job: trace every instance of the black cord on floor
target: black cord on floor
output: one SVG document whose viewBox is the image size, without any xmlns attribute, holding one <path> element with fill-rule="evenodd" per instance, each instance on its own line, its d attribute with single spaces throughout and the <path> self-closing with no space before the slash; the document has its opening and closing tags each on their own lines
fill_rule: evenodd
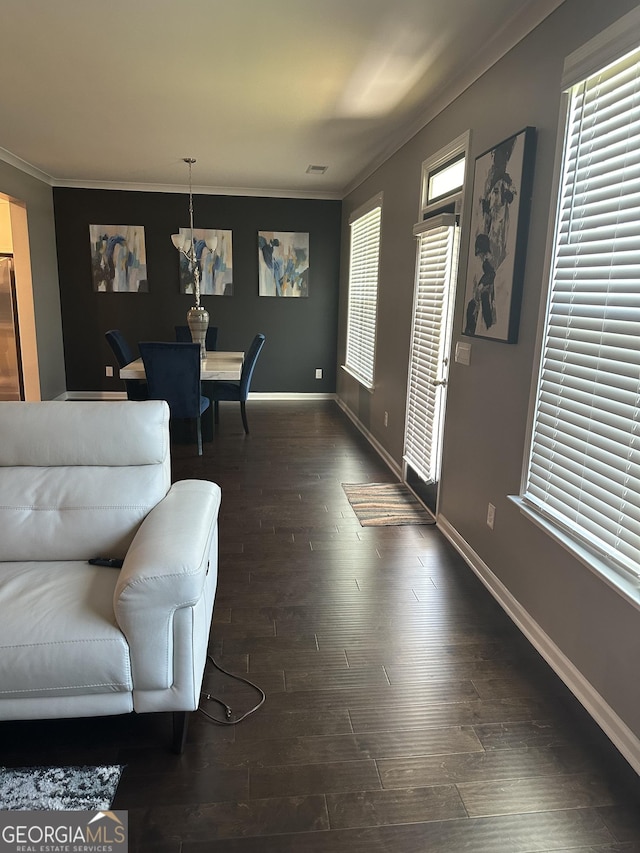
<svg viewBox="0 0 640 853">
<path fill-rule="evenodd" d="M 232 678 L 245 683 L 260 693 L 261 698 L 257 705 L 252 708 L 236 719 L 231 719 L 233 715 L 233 709 L 223 701 L 213 696 L 209 693 L 201 692 L 201 698 L 210 701 L 216 702 L 224 708 L 225 714 L 225 720 L 218 719 L 201 707 L 199 707 L 200 712 L 206 717 L 213 722 L 220 725 L 236 725 L 258 710 L 266 700 L 266 693 L 258 686 L 244 677 L 231 673 L 220 666 L 215 660 L 212 655 L 207 654 L 207 660 L 211 662 L 216 669 Z"/>
</svg>

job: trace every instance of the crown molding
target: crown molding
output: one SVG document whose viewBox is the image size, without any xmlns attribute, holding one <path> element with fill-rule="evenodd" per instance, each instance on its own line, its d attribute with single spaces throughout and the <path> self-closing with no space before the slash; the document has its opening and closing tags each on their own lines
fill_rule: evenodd
<svg viewBox="0 0 640 853">
<path fill-rule="evenodd" d="M 429 102 L 429 107 L 390 136 L 387 143 L 356 177 L 339 190 L 332 191 L 279 189 L 255 187 L 229 187 L 219 186 L 193 187 L 194 194 L 207 195 L 328 200 L 342 200 L 374 173 L 379 167 L 409 141 L 507 53 L 562 4 L 565 0 L 540 0 L 529 5 L 498 31 L 481 56 L 477 57 L 466 66 L 457 78 L 447 83 Z M 0 160 L 26 173 L 52 187 L 128 191 L 175 193 L 185 193 L 185 187 L 178 185 L 173 185 L 62 179 L 51 176 L 5 149 L 0 148 Z"/>
<path fill-rule="evenodd" d="M 0 148 L 0 160 L 52 187 L 125 191 L 155 192 L 184 194 L 188 191 L 183 185 L 115 182 L 56 178 L 38 169 L 5 149 Z M 342 191 L 311 191 L 285 189 L 237 187 L 193 186 L 193 194 L 204 195 L 235 196 L 327 200 L 340 200 L 344 197 Z"/>
<path fill-rule="evenodd" d="M 528 6 L 506 24 L 496 35 L 482 54 L 471 61 L 462 71 L 458 77 L 449 82 L 429 100 L 428 108 L 390 137 L 389 142 L 369 164 L 344 189 L 343 198 L 347 196 L 368 178 L 393 155 L 469 88 L 475 82 L 562 4 L 565 0 L 539 0 L 538 3 Z"/>
<path fill-rule="evenodd" d="M 233 196 L 280 198 L 330 200 L 341 200 L 343 196 L 342 192 L 307 191 L 286 189 L 239 187 L 193 186 L 193 195 L 202 195 Z M 61 179 L 53 178 L 51 182 L 53 187 L 105 190 L 155 192 L 183 194 L 187 193 L 186 185 L 137 183 Z"/>
<path fill-rule="evenodd" d="M 51 176 L 40 170 L 3 148 L 0 148 L 0 160 L 29 175 L 49 185 L 53 185 L 53 180 Z"/>
</svg>

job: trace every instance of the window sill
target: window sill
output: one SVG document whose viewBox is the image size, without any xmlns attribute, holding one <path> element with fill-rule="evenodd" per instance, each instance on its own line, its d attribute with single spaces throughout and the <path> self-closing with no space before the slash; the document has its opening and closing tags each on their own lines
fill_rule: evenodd
<svg viewBox="0 0 640 853">
<path fill-rule="evenodd" d="M 354 379 L 368 391 L 373 394 L 374 389 L 374 385 L 367 382 L 360 376 L 345 365 L 341 365 L 341 369 Z"/>
<path fill-rule="evenodd" d="M 509 499 L 518 506 L 520 512 L 559 544 L 635 608 L 640 610 L 640 586 L 630 578 L 626 577 L 622 571 L 619 572 L 596 554 L 579 544 L 560 528 L 554 525 L 546 518 L 524 502 L 520 496 L 510 494 Z"/>
</svg>

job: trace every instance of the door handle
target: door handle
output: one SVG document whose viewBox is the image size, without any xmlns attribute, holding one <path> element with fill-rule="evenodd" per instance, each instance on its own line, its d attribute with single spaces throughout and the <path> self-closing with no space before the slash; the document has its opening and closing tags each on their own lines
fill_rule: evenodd
<svg viewBox="0 0 640 853">
<path fill-rule="evenodd" d="M 437 380 L 433 382 L 433 387 L 440 386 L 446 386 L 447 384 L 447 380 L 443 379 L 444 380 Z"/>
</svg>

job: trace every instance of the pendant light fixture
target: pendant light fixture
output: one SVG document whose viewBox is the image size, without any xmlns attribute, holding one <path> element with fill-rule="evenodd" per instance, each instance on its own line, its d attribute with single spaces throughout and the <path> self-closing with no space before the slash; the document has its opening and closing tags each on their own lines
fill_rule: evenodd
<svg viewBox="0 0 640 853">
<path fill-rule="evenodd" d="M 201 296 L 200 287 L 201 273 L 196 242 L 194 237 L 192 179 L 192 166 L 197 161 L 193 158 L 182 158 L 189 168 L 189 234 L 183 233 L 173 234 L 171 238 L 176 249 L 183 255 L 187 262 L 189 273 L 193 275 L 195 304 L 187 313 L 187 323 L 191 332 L 192 341 L 200 344 L 202 358 L 206 358 L 206 334 L 209 323 L 209 313 L 201 304 L 200 300 Z"/>
</svg>

